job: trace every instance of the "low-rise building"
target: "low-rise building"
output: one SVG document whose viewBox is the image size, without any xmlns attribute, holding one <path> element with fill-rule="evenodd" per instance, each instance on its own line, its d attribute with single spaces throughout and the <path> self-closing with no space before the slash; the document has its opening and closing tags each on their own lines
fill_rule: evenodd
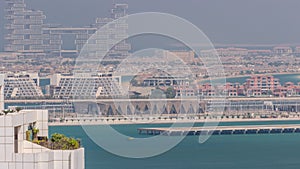
<svg viewBox="0 0 300 169">
<path fill-rule="evenodd" d="M 201 85 L 198 87 L 198 94 L 201 96 L 215 96 L 216 92 L 215 88 L 210 84 L 208 83 Z"/>
<path fill-rule="evenodd" d="M 274 47 L 273 50 L 274 54 L 281 55 L 288 55 L 293 53 L 293 51 L 291 47 L 283 46 L 277 46 L 279 47 Z"/>
<path fill-rule="evenodd" d="M 185 51 L 183 50 L 176 50 L 178 51 L 172 50 L 174 51 L 164 51 L 164 56 L 167 58 L 177 57 L 177 58 L 181 59 L 184 63 L 189 64 L 194 63 L 195 61 L 195 52 L 190 50 Z"/>
<path fill-rule="evenodd" d="M 193 97 L 197 95 L 198 94 L 194 92 L 197 91 L 192 86 L 186 85 L 177 85 L 179 86 L 174 86 L 174 89 L 176 93 L 176 97 L 175 95 L 176 98 L 185 97 Z"/>
<path fill-rule="evenodd" d="M 214 87 L 210 84 L 206 84 L 198 86 L 199 95 L 202 96 L 215 96 L 217 92 L 221 92 L 223 96 L 235 97 L 240 96 L 256 97 L 265 96 L 283 97 L 298 96 L 300 95 L 300 84 L 299 82 L 296 86 L 293 82 L 288 82 L 283 85 L 281 85 L 279 79 L 272 77 L 274 76 L 268 75 L 259 75 L 255 76 L 250 77 L 252 78 L 247 79 L 245 83 L 244 84 L 236 83 L 225 83 L 227 84 L 221 87 Z"/>
<path fill-rule="evenodd" d="M 247 94 L 248 96 L 267 95 L 271 95 L 274 91 L 276 89 L 281 86 L 280 85 L 279 79 L 273 77 L 273 76 L 264 75 L 260 75 L 258 76 L 252 76 L 251 78 L 247 79 L 244 85 L 245 85 L 245 89 L 247 90 Z"/>
</svg>

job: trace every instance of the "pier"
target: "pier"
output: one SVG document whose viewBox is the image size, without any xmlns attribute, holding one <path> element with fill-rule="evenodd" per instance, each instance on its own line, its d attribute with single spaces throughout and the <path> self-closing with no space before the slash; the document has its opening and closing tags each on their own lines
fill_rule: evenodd
<svg viewBox="0 0 300 169">
<path fill-rule="evenodd" d="M 152 135 L 178 136 L 193 135 L 198 135 L 202 134 L 207 135 L 234 135 L 255 134 L 270 134 L 291 133 L 300 133 L 300 124 L 292 124 L 288 125 L 261 125 L 229 126 L 217 126 L 216 128 L 209 126 L 211 127 L 198 127 L 184 128 L 186 127 L 178 128 L 139 128 L 138 130 L 139 134 Z"/>
</svg>

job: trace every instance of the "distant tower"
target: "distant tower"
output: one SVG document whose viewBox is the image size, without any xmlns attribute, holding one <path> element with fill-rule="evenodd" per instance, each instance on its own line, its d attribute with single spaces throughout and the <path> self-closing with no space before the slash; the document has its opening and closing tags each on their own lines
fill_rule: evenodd
<svg viewBox="0 0 300 169">
<path fill-rule="evenodd" d="M 43 49 L 43 41 L 42 32 L 43 22 L 46 17 L 45 16 L 42 11 L 37 10 L 33 10 L 27 9 L 24 0 L 6 0 L 7 5 L 5 18 L 7 19 L 8 23 L 5 27 L 8 31 L 8 33 L 6 37 L 7 43 L 4 50 L 8 52 L 32 52 L 39 51 Z"/>
<path fill-rule="evenodd" d="M 115 39 L 120 40 L 123 38 L 128 36 L 127 33 L 128 25 L 126 17 L 127 16 L 128 4 L 114 4 L 113 8 L 111 10 L 111 18 L 114 20 L 118 19 L 118 20 L 115 25 L 113 32 L 112 30 L 113 34 L 109 37 Z M 131 45 L 124 40 L 117 45 L 113 48 L 109 54 L 112 58 L 117 58 L 121 59 L 127 57 L 129 54 L 130 49 L 131 51 Z M 125 18 L 121 19 L 119 19 L 123 17 Z"/>
<path fill-rule="evenodd" d="M 117 19 L 121 17 L 123 17 L 127 15 L 128 5 L 129 4 L 112 4 L 114 5 L 112 9 L 111 10 L 111 16 L 113 19 Z"/>
<path fill-rule="evenodd" d="M 111 18 L 97 18 L 96 20 L 96 24 L 95 24 L 98 29 L 107 24 L 117 19 L 119 20 L 114 22 L 116 23 L 111 25 L 110 26 L 110 27 L 105 30 L 102 29 L 102 31 L 106 31 L 107 36 L 106 43 L 110 44 L 111 40 L 117 41 L 121 41 L 121 42 L 116 45 L 110 50 L 106 56 L 109 57 L 106 59 L 121 59 L 126 58 L 129 54 L 130 49 L 131 51 L 131 45 L 124 40 L 122 41 L 121 40 L 125 37 L 127 37 L 127 31 L 128 27 L 127 18 L 126 20 L 128 5 L 126 4 L 113 4 L 113 8 L 111 10 Z M 103 37 L 102 40 L 103 42 Z"/>
</svg>

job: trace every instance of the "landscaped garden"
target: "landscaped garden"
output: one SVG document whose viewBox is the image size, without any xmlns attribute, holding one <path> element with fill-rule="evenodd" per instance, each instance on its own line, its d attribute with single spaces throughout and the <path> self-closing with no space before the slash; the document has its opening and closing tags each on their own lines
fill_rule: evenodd
<svg viewBox="0 0 300 169">
<path fill-rule="evenodd" d="M 62 134 L 56 133 L 52 134 L 50 139 L 49 141 L 47 137 L 39 137 L 38 135 L 39 129 L 38 129 L 34 127 L 26 131 L 26 140 L 27 140 L 47 148 L 54 150 L 72 150 L 77 149 L 81 147 L 80 142 L 80 140 L 70 137 L 68 137 Z"/>
</svg>

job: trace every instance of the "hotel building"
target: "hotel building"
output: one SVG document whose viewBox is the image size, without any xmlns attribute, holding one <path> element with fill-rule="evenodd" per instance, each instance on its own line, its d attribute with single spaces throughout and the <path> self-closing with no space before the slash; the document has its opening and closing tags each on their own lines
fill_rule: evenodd
<svg viewBox="0 0 300 169">
<path fill-rule="evenodd" d="M 114 4 L 114 5 L 111 11 L 111 18 L 97 18 L 96 23 L 86 27 L 75 28 L 62 26 L 58 24 L 43 24 L 46 17 L 42 11 L 36 10 L 32 10 L 26 7 L 24 0 L 6 0 L 7 4 L 6 11 L 6 18 L 8 22 L 5 28 L 9 31 L 6 37 L 7 43 L 4 49 L 5 52 L 18 52 L 25 56 L 27 55 L 40 56 L 59 56 L 66 55 L 77 56 L 90 37 L 101 27 L 115 19 L 119 19 L 113 26 L 106 30 L 107 38 L 105 43 L 110 44 L 111 39 L 119 41 L 126 37 L 128 26 L 126 19 L 120 19 L 119 18 L 123 17 L 127 15 L 128 5 L 126 4 Z M 125 41 L 122 41 L 111 49 L 108 55 L 117 58 L 125 58 L 132 46 Z M 102 44 L 104 42 L 98 42 Z M 68 47 L 65 46 L 67 43 Z M 74 42 L 69 42 L 70 40 Z"/>
<path fill-rule="evenodd" d="M 60 74 L 56 74 L 51 77 L 51 84 L 50 95 L 56 98 L 89 98 L 106 97 L 119 96 L 122 94 L 121 89 L 121 77 L 115 77 L 110 74 L 95 74 L 97 75 L 86 74 L 65 76 Z"/>
<path fill-rule="evenodd" d="M 115 41 L 120 42 L 111 49 L 109 49 L 107 56 L 115 59 L 120 58 L 124 58 L 128 56 L 131 49 L 131 45 L 125 40 L 127 36 L 128 24 L 125 16 L 127 16 L 128 4 L 114 4 L 113 8 L 111 10 L 111 17 L 109 18 L 98 18 L 97 17 L 95 26 L 98 30 L 99 29 L 110 22 L 114 21 L 115 22 L 108 27 L 102 28 L 102 32 L 103 30 L 106 36 L 106 38 L 101 37 L 100 40 L 101 41 L 97 40 L 96 44 L 106 44 L 113 45 L 114 40 Z"/>
<path fill-rule="evenodd" d="M 43 48 L 44 52 L 49 53 L 60 56 L 73 54 L 78 55 L 80 51 L 83 47 L 92 34 L 94 34 L 97 30 L 97 28 L 88 27 L 84 28 L 71 28 L 63 27 L 60 25 L 55 25 L 47 24 L 43 29 Z M 74 46 L 74 48 L 72 49 L 64 49 L 63 45 L 65 44 L 64 39 L 65 41 L 67 36 L 68 37 L 73 35 L 74 39 L 74 40 L 73 44 L 69 44 L 70 46 Z"/>
<path fill-rule="evenodd" d="M 6 26 L 8 33 L 5 38 L 8 42 L 4 50 L 8 52 L 22 52 L 26 53 L 31 52 L 31 53 L 38 52 L 43 52 L 43 33 L 42 29 L 44 22 L 45 16 L 42 11 L 36 10 L 31 10 L 26 7 L 24 0 L 6 0 L 7 4 L 6 12 L 7 14 L 5 18 L 7 19 L 8 23 Z"/>
<path fill-rule="evenodd" d="M 43 95 L 41 88 L 39 86 L 39 78 L 37 74 L 21 73 L 13 74 L 15 73 L 8 73 L 4 75 L 4 97 L 7 98 L 35 98 L 42 97 Z"/>
</svg>

